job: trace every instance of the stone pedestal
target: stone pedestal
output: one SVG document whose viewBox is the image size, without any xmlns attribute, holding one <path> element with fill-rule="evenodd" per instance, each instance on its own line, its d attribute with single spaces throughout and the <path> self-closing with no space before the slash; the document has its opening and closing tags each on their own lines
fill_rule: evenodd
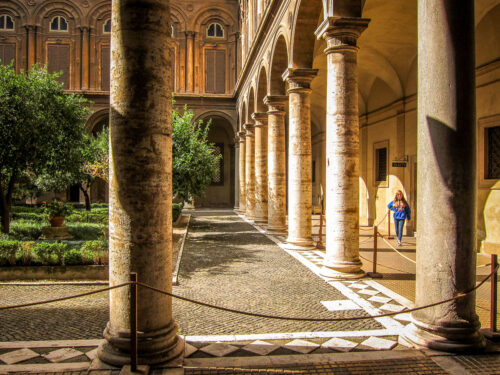
<svg viewBox="0 0 500 375">
<path fill-rule="evenodd" d="M 246 162 L 245 173 L 245 190 L 246 200 L 245 217 L 253 222 L 255 215 L 254 211 L 255 209 L 255 155 L 254 142 L 255 138 L 254 131 L 254 125 L 249 123 L 250 124 L 245 124 L 246 137 L 245 148 L 245 158 Z"/>
<path fill-rule="evenodd" d="M 310 109 L 310 83 L 317 73 L 316 69 L 299 69 L 289 68 L 283 75 L 283 79 L 288 82 L 289 106 L 290 110 L 289 117 L 289 141 L 288 202 L 288 230 L 287 247 L 291 249 L 306 250 L 316 249 L 312 238 L 312 224 L 311 220 L 312 210 L 312 155 Z"/>
<path fill-rule="evenodd" d="M 457 2 L 452 0 L 423 0 L 418 2 L 418 145 L 418 214 L 416 292 L 416 305 L 421 306 L 445 300 L 474 287 L 476 279 L 475 228 L 476 167 L 475 150 L 476 143 L 475 100 L 474 0 Z M 479 322 L 475 310 L 475 293 L 465 297 L 412 313 L 413 322 L 404 333 L 403 339 L 414 346 L 454 352 L 467 351 L 483 347 L 486 343 L 479 332 Z"/>
<path fill-rule="evenodd" d="M 267 224 L 268 218 L 268 193 L 267 156 L 268 129 L 267 131 L 267 113 L 253 113 L 252 116 L 255 122 L 255 211 L 255 223 L 259 225 L 263 225 Z"/>
<path fill-rule="evenodd" d="M 239 150 L 239 212 L 245 215 L 246 209 L 246 136 L 244 131 L 241 131 L 238 133 L 240 145 Z"/>
<path fill-rule="evenodd" d="M 129 282 L 131 272 L 137 272 L 139 281 L 170 293 L 172 289 L 172 183 L 171 160 L 172 134 L 171 125 L 172 89 L 171 85 L 170 26 L 169 0 L 112 0 L 112 16 L 113 30 L 111 39 L 112 53 L 110 111 L 110 175 L 109 276 L 110 286 Z M 138 286 L 138 363 L 147 365 L 174 361 L 183 355 L 183 342 L 177 335 L 177 326 L 173 319 L 171 297 Z M 105 341 L 98 349 L 99 359 L 107 363 L 120 366 L 130 363 L 130 295 L 128 286 L 110 290 L 110 319 L 104 332 Z"/>
<path fill-rule="evenodd" d="M 286 234 L 286 168 L 283 167 L 286 165 L 285 136 L 285 113 L 286 104 L 288 100 L 288 96 L 265 96 L 264 101 L 268 108 L 268 201 L 268 220 L 267 233 L 282 235 Z"/>
<path fill-rule="evenodd" d="M 73 237 L 68 231 L 68 227 L 64 226 L 58 227 L 54 227 L 48 226 L 42 228 L 42 234 L 39 239 L 42 240 L 68 240 L 73 239 Z"/>
<path fill-rule="evenodd" d="M 369 20 L 357 18 L 327 18 L 316 31 L 316 35 L 325 39 L 327 46 L 324 52 L 327 56 L 328 66 L 327 99 L 326 154 L 326 255 L 321 273 L 325 276 L 340 279 L 358 278 L 365 275 L 361 268 L 362 264 L 359 257 L 359 165 L 360 161 L 357 71 L 357 49 L 356 42 L 362 31 L 367 27 Z"/>
</svg>

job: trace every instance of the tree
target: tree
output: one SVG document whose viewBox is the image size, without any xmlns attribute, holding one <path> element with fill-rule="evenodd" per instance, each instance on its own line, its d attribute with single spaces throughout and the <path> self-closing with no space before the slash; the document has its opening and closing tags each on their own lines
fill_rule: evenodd
<svg viewBox="0 0 500 375">
<path fill-rule="evenodd" d="M 10 225 L 10 212 L 13 194 L 20 177 L 26 174 L 38 176 L 45 175 L 63 174 L 79 163 L 81 159 L 80 151 L 84 142 L 85 120 L 90 111 L 85 105 L 86 101 L 82 96 L 64 93 L 62 86 L 55 80 L 59 74 L 49 74 L 46 69 L 35 66 L 32 70 L 18 74 L 9 66 L 0 65 L 0 211 L 2 232 L 8 233 Z"/>
<path fill-rule="evenodd" d="M 184 201 L 190 201 L 191 198 L 202 196 L 205 191 L 218 171 L 220 155 L 215 155 L 213 151 L 213 144 L 208 142 L 207 139 L 210 123 L 204 126 L 201 120 L 197 122 L 193 121 L 194 113 L 185 107 L 182 115 L 174 109 L 172 112 L 172 134 L 173 142 L 172 151 L 173 159 L 172 166 L 173 194 Z"/>
</svg>

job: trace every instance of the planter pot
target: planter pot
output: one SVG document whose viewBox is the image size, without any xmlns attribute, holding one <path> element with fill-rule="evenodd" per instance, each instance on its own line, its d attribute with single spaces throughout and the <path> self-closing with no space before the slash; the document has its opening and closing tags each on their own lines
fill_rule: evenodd
<svg viewBox="0 0 500 375">
<path fill-rule="evenodd" d="M 65 218 L 66 217 L 60 216 L 56 216 L 48 219 L 51 225 L 51 227 L 60 227 L 63 225 Z"/>
</svg>

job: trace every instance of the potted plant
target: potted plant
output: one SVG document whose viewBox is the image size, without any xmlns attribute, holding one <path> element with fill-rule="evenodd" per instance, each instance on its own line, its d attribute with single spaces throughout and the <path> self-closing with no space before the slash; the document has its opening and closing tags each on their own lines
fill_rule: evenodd
<svg viewBox="0 0 500 375">
<path fill-rule="evenodd" d="M 73 206 L 71 204 L 64 202 L 60 200 L 55 199 L 48 202 L 43 202 L 42 207 L 44 207 L 44 212 L 48 215 L 48 219 L 51 224 L 51 227 L 61 227 L 64 222 L 66 216 L 70 215 L 73 210 Z"/>
</svg>

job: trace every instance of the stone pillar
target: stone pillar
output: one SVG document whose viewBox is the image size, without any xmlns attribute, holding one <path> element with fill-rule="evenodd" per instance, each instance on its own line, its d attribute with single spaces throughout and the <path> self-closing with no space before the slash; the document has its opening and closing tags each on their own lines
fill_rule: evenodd
<svg viewBox="0 0 500 375">
<path fill-rule="evenodd" d="M 288 100 L 288 96 L 265 96 L 264 101 L 268 108 L 268 220 L 267 233 L 282 235 L 286 234 L 286 175 L 285 126 L 286 104 Z"/>
<path fill-rule="evenodd" d="M 247 123 L 245 126 L 246 133 L 245 152 L 245 158 L 246 162 L 245 171 L 245 187 L 246 205 L 245 214 L 246 218 L 253 221 L 255 217 L 255 159 L 254 142 L 255 138 L 254 131 L 254 124 Z"/>
<path fill-rule="evenodd" d="M 357 50 L 356 41 L 370 20 L 358 18 L 331 18 L 325 19 L 316 32 L 317 38 L 324 38 L 327 44 L 325 51 L 328 66 L 327 93 L 326 146 L 326 254 L 321 272 L 324 276 L 335 278 L 358 278 L 364 276 L 359 255 L 359 167 L 360 161 L 357 68 Z"/>
<path fill-rule="evenodd" d="M 268 188 L 267 153 L 268 132 L 267 125 L 268 120 L 266 112 L 256 112 L 251 115 L 255 122 L 255 207 L 254 211 L 255 215 L 255 223 L 261 225 L 267 224 L 268 216 Z"/>
<path fill-rule="evenodd" d="M 287 247 L 291 249 L 306 250 L 316 249 L 311 236 L 312 232 L 312 155 L 310 109 L 310 83 L 317 73 L 317 69 L 299 69 L 289 68 L 283 75 L 283 79 L 287 81 L 289 86 L 288 92 L 289 96 L 289 135 L 288 212 L 288 230 Z"/>
<path fill-rule="evenodd" d="M 246 209 L 246 134 L 243 130 L 238 133 L 239 137 L 240 146 L 239 151 L 239 212 L 245 215 Z"/>
<path fill-rule="evenodd" d="M 80 87 L 83 91 L 89 88 L 89 81 L 90 73 L 89 75 L 90 67 L 90 27 L 80 27 L 81 37 L 81 68 Z"/>
<path fill-rule="evenodd" d="M 239 193 L 239 180 L 240 170 L 239 172 L 240 165 L 239 161 L 240 153 L 240 141 L 238 136 L 236 136 L 234 145 L 235 165 L 234 163 L 235 170 L 234 179 L 235 177 L 234 184 L 234 192 L 235 204 L 233 209 L 236 211 L 239 211 L 239 198 L 240 200 Z"/>
<path fill-rule="evenodd" d="M 195 76 L 194 72 L 195 68 L 195 46 L 194 41 L 196 32 L 192 31 L 186 31 L 185 33 L 187 41 L 186 50 L 186 82 L 187 80 L 186 86 L 188 92 L 194 92 L 195 83 L 194 85 Z"/>
<path fill-rule="evenodd" d="M 36 38 L 37 26 L 33 25 L 29 25 L 25 26 L 27 33 L 27 53 L 26 66 L 26 70 L 28 70 L 32 69 L 33 64 L 37 63 L 36 62 Z"/>
<path fill-rule="evenodd" d="M 170 25 L 169 0 L 112 0 L 112 19 L 113 29 L 111 39 L 112 56 L 110 110 L 110 198 L 109 241 L 110 249 L 109 280 L 110 286 L 129 282 L 130 272 L 137 272 L 139 281 L 165 291 L 172 291 L 172 229 L 171 114 L 172 101 L 171 92 L 171 67 L 169 50 L 170 42 Z M 167 362 L 182 356 L 183 352 L 183 343 L 176 334 L 177 326 L 172 318 L 172 298 L 139 286 L 138 291 L 138 351 L 140 364 L 153 364 Z M 105 342 L 99 347 L 98 356 L 104 362 L 120 366 L 130 362 L 129 286 L 110 291 L 110 319 L 104 331 Z"/>
<path fill-rule="evenodd" d="M 418 149 L 418 215 L 416 289 L 416 305 L 421 306 L 447 299 L 474 287 L 476 280 L 475 227 L 476 171 L 475 148 L 476 144 L 475 101 L 474 1 L 432 0 L 419 0 L 418 5 Z M 415 346 L 457 352 L 479 348 L 485 345 L 484 339 L 479 332 L 479 322 L 475 310 L 475 293 L 465 297 L 412 313 L 413 321 L 404 334 L 404 339 Z"/>
</svg>

